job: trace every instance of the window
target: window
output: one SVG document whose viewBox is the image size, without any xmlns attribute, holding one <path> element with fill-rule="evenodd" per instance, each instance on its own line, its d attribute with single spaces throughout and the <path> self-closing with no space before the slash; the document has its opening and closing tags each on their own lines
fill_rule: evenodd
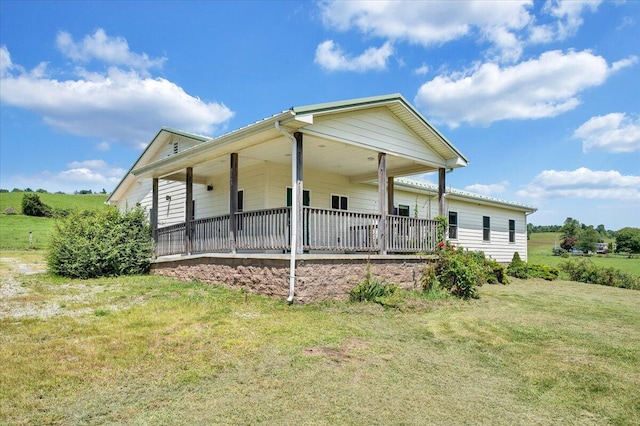
<svg viewBox="0 0 640 426">
<path fill-rule="evenodd" d="M 410 207 L 407 205 L 399 205 L 398 210 L 398 215 L 400 216 L 409 217 L 410 215 Z"/>
<path fill-rule="evenodd" d="M 244 198 L 243 193 L 244 195 L 244 190 L 238 190 L 237 195 L 237 212 L 242 212 L 244 207 Z"/>
<path fill-rule="evenodd" d="M 331 196 L 332 202 L 332 209 L 341 210 L 348 210 L 348 198 L 345 196 L 337 195 L 333 195 Z"/>
<path fill-rule="evenodd" d="M 457 212 L 450 211 L 448 220 L 449 222 L 449 238 L 452 239 L 457 239 L 458 237 L 457 231 L 458 227 L 458 219 Z"/>
<path fill-rule="evenodd" d="M 515 243 L 515 220 L 509 220 L 509 243 Z"/>
<path fill-rule="evenodd" d="M 490 217 L 486 216 L 483 216 L 483 241 L 490 241 Z"/>
<path fill-rule="evenodd" d="M 291 187 L 287 187 L 286 194 L 286 206 L 291 208 L 292 204 L 292 189 Z M 310 206 L 310 191 L 308 190 L 303 190 L 303 206 Z"/>
<path fill-rule="evenodd" d="M 237 195 L 237 213 L 243 212 L 244 206 L 244 190 L 238 190 Z M 236 215 L 236 227 L 238 231 L 242 231 L 243 229 L 243 217 L 242 215 L 238 215 L 237 217 Z"/>
</svg>

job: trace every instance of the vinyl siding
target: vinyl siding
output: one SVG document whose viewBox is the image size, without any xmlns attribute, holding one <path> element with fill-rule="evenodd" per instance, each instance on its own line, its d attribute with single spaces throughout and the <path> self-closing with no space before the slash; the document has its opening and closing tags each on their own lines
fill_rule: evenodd
<svg viewBox="0 0 640 426">
<path fill-rule="evenodd" d="M 456 211 L 458 215 L 458 239 L 451 239 L 452 243 L 474 251 L 483 251 L 485 255 L 499 262 L 507 263 L 511 261 L 513 254 L 517 251 L 523 260 L 527 261 L 527 246 L 525 216 L 522 212 L 455 200 L 449 200 L 448 205 L 448 211 Z M 490 241 L 483 241 L 483 216 L 490 216 Z M 509 243 L 509 220 L 515 220 L 515 243 Z"/>
<path fill-rule="evenodd" d="M 306 127 L 305 130 L 321 134 L 333 139 L 345 141 L 353 141 L 359 144 L 370 147 L 380 152 L 391 152 L 405 157 L 425 159 L 432 163 L 442 165 L 445 161 L 437 153 L 391 113 L 385 108 L 376 108 L 363 112 L 343 113 L 318 118 L 316 123 Z"/>
</svg>

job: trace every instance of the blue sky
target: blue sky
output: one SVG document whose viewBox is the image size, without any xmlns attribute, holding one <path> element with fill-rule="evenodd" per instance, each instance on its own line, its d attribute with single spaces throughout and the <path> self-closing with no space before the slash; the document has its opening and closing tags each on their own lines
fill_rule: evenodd
<svg viewBox="0 0 640 426">
<path fill-rule="evenodd" d="M 82 189 L 111 191 L 162 125 L 215 136 L 295 106 L 400 92 L 470 160 L 470 166 L 447 175 L 449 186 L 538 207 L 529 220 L 536 225 L 561 224 L 569 215 L 587 224 L 603 224 L 609 229 L 640 225 L 640 1 L 579 1 L 319 2 L 169 2 L 0 1 L 0 186 L 70 192 Z"/>
</svg>

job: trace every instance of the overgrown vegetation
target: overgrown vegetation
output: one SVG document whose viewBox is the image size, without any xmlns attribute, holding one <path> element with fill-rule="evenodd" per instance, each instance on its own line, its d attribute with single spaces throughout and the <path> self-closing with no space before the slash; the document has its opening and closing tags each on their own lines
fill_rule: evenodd
<svg viewBox="0 0 640 426">
<path fill-rule="evenodd" d="M 560 264 L 560 268 L 569 275 L 569 278 L 574 281 L 629 289 L 640 290 L 640 278 L 611 267 L 606 267 L 598 266 L 588 259 L 583 259 L 575 261 L 567 261 Z"/>
<path fill-rule="evenodd" d="M 47 262 L 51 272 L 57 275 L 75 278 L 89 278 L 144 273 L 148 271 L 153 252 L 153 247 L 150 228 L 143 210 L 139 208 L 125 212 L 110 207 L 99 211 L 88 211 L 76 212 L 58 223 L 50 239 L 47 255 Z"/>
<path fill-rule="evenodd" d="M 529 264 L 521 259 L 518 252 L 515 252 L 509 265 L 506 270 L 506 273 L 510 276 L 521 279 L 536 278 L 540 278 L 548 281 L 552 281 L 557 279 L 559 275 L 559 271 L 557 268 L 540 264 Z"/>
<path fill-rule="evenodd" d="M 397 307 L 398 303 L 397 299 L 399 288 L 397 285 L 388 282 L 374 275 L 370 264 L 368 264 L 366 270 L 364 279 L 353 289 L 349 293 L 350 302 L 373 302 L 388 307 Z"/>
<path fill-rule="evenodd" d="M 465 299 L 476 298 L 478 294 L 478 287 L 486 283 L 508 283 L 505 268 L 494 260 L 486 259 L 484 253 L 465 250 L 461 247 L 456 247 L 442 241 L 437 248 L 438 258 L 433 269 L 427 268 L 421 280 L 422 286 L 426 291 L 437 288 L 445 289 L 452 295 Z"/>
</svg>

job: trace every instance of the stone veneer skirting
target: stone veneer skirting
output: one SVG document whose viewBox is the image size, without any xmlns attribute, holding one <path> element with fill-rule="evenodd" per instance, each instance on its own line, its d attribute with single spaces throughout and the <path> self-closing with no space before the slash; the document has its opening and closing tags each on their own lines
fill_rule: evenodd
<svg viewBox="0 0 640 426">
<path fill-rule="evenodd" d="M 303 254 L 296 256 L 296 281 L 294 302 L 299 303 L 332 300 L 343 300 L 348 298 L 348 294 L 365 276 L 367 265 L 371 266 L 374 275 L 406 289 L 418 289 L 425 263 L 434 258 L 434 256 L 394 255 Z M 180 280 L 197 280 L 213 284 L 220 284 L 233 289 L 243 289 L 248 292 L 286 299 L 289 293 L 289 254 L 207 254 L 205 255 L 175 256 L 156 259 L 151 266 L 151 273 L 176 278 Z"/>
</svg>

